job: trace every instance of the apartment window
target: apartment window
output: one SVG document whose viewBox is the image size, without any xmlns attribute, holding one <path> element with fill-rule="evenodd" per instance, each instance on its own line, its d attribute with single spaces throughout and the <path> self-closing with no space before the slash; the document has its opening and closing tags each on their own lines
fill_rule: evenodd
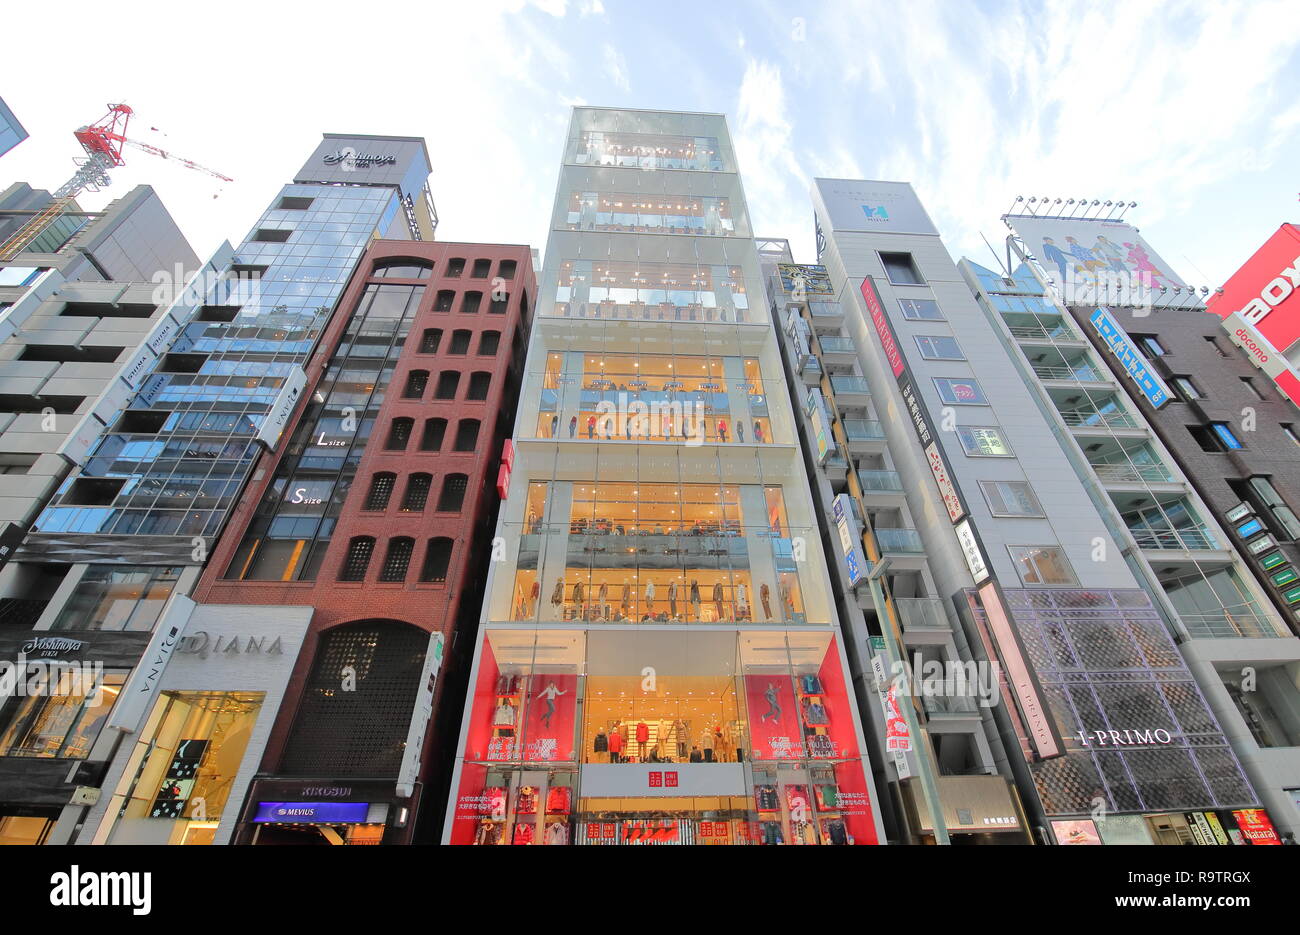
<svg viewBox="0 0 1300 935">
<path fill-rule="evenodd" d="M 1203 398 L 1203 394 L 1189 376 L 1173 376 L 1172 382 L 1179 393 L 1185 401 L 1189 401 Z"/>
<path fill-rule="evenodd" d="M 1011 517 L 1041 517 L 1045 515 L 1029 483 L 1022 481 L 980 481 L 980 485 L 991 512 L 994 516 Z"/>
<path fill-rule="evenodd" d="M 1294 443 L 1300 447 L 1300 434 L 1297 433 L 1294 424 L 1288 423 L 1281 423 L 1280 427 L 1286 436 Z"/>
<path fill-rule="evenodd" d="M 983 426 L 958 426 L 956 430 L 958 438 L 966 454 L 972 457 L 1014 457 L 1014 453 L 999 428 Z"/>
<path fill-rule="evenodd" d="M 471 291 L 465 293 L 462 303 L 461 314 L 477 314 L 482 300 L 482 292 Z"/>
<path fill-rule="evenodd" d="M 433 311 L 436 313 L 449 313 L 452 309 L 454 303 L 455 293 L 453 290 L 439 290 L 436 295 Z"/>
<path fill-rule="evenodd" d="M 1266 395 L 1261 391 L 1252 378 L 1248 377 L 1241 377 L 1240 380 L 1251 394 L 1258 400 L 1267 400 Z"/>
<path fill-rule="evenodd" d="M 438 583 L 445 582 L 452 552 L 453 540 L 446 537 L 438 537 L 429 540 L 425 557 L 420 576 L 420 581 Z"/>
<path fill-rule="evenodd" d="M 431 487 L 432 476 L 427 473 L 415 473 L 410 476 L 400 509 L 404 512 L 422 512 L 425 508 Z"/>
<path fill-rule="evenodd" d="M 455 330 L 448 350 L 448 354 L 453 355 L 463 355 L 468 354 L 472 333 L 470 330 Z"/>
<path fill-rule="evenodd" d="M 491 314 L 504 315 L 508 309 L 509 294 L 504 294 L 499 297 L 494 293 L 490 301 L 488 312 Z"/>
<path fill-rule="evenodd" d="M 1214 433 L 1204 425 L 1186 425 L 1187 430 L 1203 452 L 1221 452 L 1225 449 L 1219 443 Z"/>
<path fill-rule="evenodd" d="M 1273 485 L 1270 479 L 1264 476 L 1254 476 L 1249 479 L 1249 483 L 1255 494 L 1273 515 L 1278 525 L 1285 533 L 1285 537 L 1292 540 L 1300 539 L 1300 521 Z"/>
<path fill-rule="evenodd" d="M 435 399 L 454 399 L 458 386 L 460 374 L 458 371 L 447 370 L 441 372 L 435 394 Z"/>
<path fill-rule="evenodd" d="M 405 450 L 408 444 L 414 421 L 412 418 L 402 417 L 393 420 L 385 446 L 385 450 Z"/>
<path fill-rule="evenodd" d="M 429 372 L 425 370 L 413 370 L 408 373 L 402 396 L 408 399 L 421 399 L 427 388 Z"/>
<path fill-rule="evenodd" d="M 290 196 L 283 196 L 277 204 L 277 209 L 284 210 L 308 210 L 315 199 L 310 197 Z"/>
<path fill-rule="evenodd" d="M 466 397 L 467 400 L 484 400 L 487 398 L 491 381 L 491 373 L 483 371 L 476 371 L 471 374 L 469 388 Z"/>
<path fill-rule="evenodd" d="M 924 283 L 909 253 L 885 253 L 881 252 L 880 257 L 889 281 L 893 284 L 900 285 L 919 285 Z"/>
<path fill-rule="evenodd" d="M 517 265 L 515 260 L 507 260 L 500 261 L 498 269 L 498 275 L 504 280 L 510 281 L 514 279 Z"/>
<path fill-rule="evenodd" d="M 264 228 L 257 230 L 251 239 L 255 242 L 276 243 L 286 243 L 292 233 L 292 229 L 284 229 Z"/>
<path fill-rule="evenodd" d="M 459 278 L 463 273 L 466 262 L 464 258 L 452 258 L 448 260 L 448 265 L 445 276 L 449 278 Z"/>
<path fill-rule="evenodd" d="M 459 421 L 453 450 L 457 452 L 470 452 L 476 449 L 480 427 L 480 420 L 474 419 L 463 419 Z"/>
<path fill-rule="evenodd" d="M 414 550 L 414 540 L 409 537 L 397 537 L 390 540 L 378 581 L 385 582 L 401 582 L 405 580 L 410 560 Z"/>
<path fill-rule="evenodd" d="M 424 329 L 419 349 L 419 353 L 433 354 L 437 353 L 443 333 L 442 329 Z"/>
<path fill-rule="evenodd" d="M 487 259 L 476 259 L 473 266 L 471 274 L 471 278 L 486 279 L 490 273 L 491 265 L 491 260 Z"/>
<path fill-rule="evenodd" d="M 426 279 L 430 278 L 433 267 L 431 263 L 412 259 L 390 259 L 380 261 L 375 264 L 372 274 L 372 278 Z"/>
<path fill-rule="evenodd" d="M 988 402 L 977 382 L 973 379 L 965 378 L 934 378 L 934 384 L 939 393 L 941 400 L 950 405 L 988 405 Z"/>
<path fill-rule="evenodd" d="M 900 299 L 899 304 L 904 318 L 908 320 L 925 321 L 941 321 L 945 320 L 936 301 L 929 299 Z"/>
<path fill-rule="evenodd" d="M 395 485 L 396 474 L 387 472 L 374 474 L 363 510 L 381 511 L 386 509 Z"/>
<path fill-rule="evenodd" d="M 106 672 L 97 676 L 85 675 L 95 680 L 90 684 L 68 682 L 67 686 L 76 690 L 50 693 L 51 684 L 60 688 L 59 680 L 51 674 L 50 681 L 12 699 L 2 712 L 3 731 L 0 735 L 0 756 L 46 758 L 84 759 L 88 756 L 106 718 L 113 708 L 112 700 L 119 694 L 126 677 L 123 673 Z"/>
<path fill-rule="evenodd" d="M 934 336 L 918 335 L 914 338 L 923 358 L 929 360 L 965 360 L 958 344 L 954 338 L 946 336 Z"/>
<path fill-rule="evenodd" d="M 1220 344 L 1215 336 L 1209 335 L 1204 335 L 1204 340 L 1212 346 L 1218 355 L 1223 358 L 1228 358 L 1229 355 Z"/>
<path fill-rule="evenodd" d="M 1008 546 L 1009 551 L 1022 581 L 1026 586 L 1037 585 L 1076 585 L 1077 581 L 1069 565 L 1061 548 L 1053 546 Z"/>
<path fill-rule="evenodd" d="M 1167 352 L 1160 343 L 1156 335 L 1142 334 L 1133 334 L 1132 336 L 1137 343 L 1143 348 L 1148 355 L 1155 357 L 1167 356 Z"/>
<path fill-rule="evenodd" d="M 356 536 L 349 541 L 348 550 L 338 577 L 340 581 L 363 581 L 374 549 L 375 539 L 369 536 Z"/>
<path fill-rule="evenodd" d="M 1232 431 L 1227 422 L 1210 422 L 1210 427 L 1225 450 L 1239 450 L 1245 447 L 1235 435 Z"/>
<path fill-rule="evenodd" d="M 444 477 L 437 508 L 439 511 L 450 512 L 459 512 L 462 508 L 467 486 L 467 474 L 450 474 Z"/>
<path fill-rule="evenodd" d="M 480 356 L 493 356 L 497 354 L 499 346 L 501 334 L 499 331 L 484 331 L 480 336 L 479 346 L 477 353 Z"/>
<path fill-rule="evenodd" d="M 440 450 L 448 423 L 445 418 L 431 418 L 425 420 L 420 445 L 420 451 L 436 451 Z"/>
</svg>

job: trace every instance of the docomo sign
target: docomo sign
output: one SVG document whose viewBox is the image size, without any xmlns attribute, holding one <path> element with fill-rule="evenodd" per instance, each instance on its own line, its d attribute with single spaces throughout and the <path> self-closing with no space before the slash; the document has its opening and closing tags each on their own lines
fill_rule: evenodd
<svg viewBox="0 0 1300 935">
<path fill-rule="evenodd" d="M 1222 289 L 1207 300 L 1207 309 L 1225 320 L 1235 314 L 1244 324 L 1254 326 L 1272 347 L 1284 351 L 1300 337 L 1300 301 L 1292 298 L 1300 288 L 1300 228 L 1284 223 L 1225 284 Z M 1290 315 L 1271 315 L 1286 302 Z"/>
</svg>

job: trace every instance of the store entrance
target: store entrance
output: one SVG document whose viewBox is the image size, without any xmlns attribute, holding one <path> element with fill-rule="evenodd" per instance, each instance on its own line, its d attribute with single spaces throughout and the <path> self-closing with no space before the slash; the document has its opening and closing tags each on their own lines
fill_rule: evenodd
<svg viewBox="0 0 1300 935">
<path fill-rule="evenodd" d="M 744 759 L 744 736 L 734 678 L 722 675 L 661 677 L 654 695 L 641 690 L 644 677 L 620 676 L 589 676 L 585 701 L 584 762 L 637 763 L 739 762 Z"/>
<path fill-rule="evenodd" d="M 384 824 L 264 824 L 256 829 L 252 843 L 259 845 L 318 845 L 331 846 L 354 845 L 377 845 L 381 843 L 384 830 Z"/>
<path fill-rule="evenodd" d="M 723 845 L 743 843 L 747 830 L 746 813 L 748 798 L 740 796 L 714 797 L 580 798 L 575 843 L 581 845 Z"/>
</svg>

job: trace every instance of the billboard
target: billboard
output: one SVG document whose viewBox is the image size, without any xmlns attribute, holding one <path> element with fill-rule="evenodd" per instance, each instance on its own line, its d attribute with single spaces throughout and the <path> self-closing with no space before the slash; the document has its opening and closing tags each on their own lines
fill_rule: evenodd
<svg viewBox="0 0 1300 935">
<path fill-rule="evenodd" d="M 1066 304 L 1167 305 L 1186 302 L 1186 294 L 1161 296 L 1161 288 L 1188 287 L 1165 261 L 1147 244 L 1134 226 L 1118 221 L 1014 215 L 1004 218 L 1061 289 Z M 1088 296 L 1088 300 L 1071 301 L 1071 287 Z M 1104 296 L 1117 290 L 1119 295 L 1107 300 Z"/>
<path fill-rule="evenodd" d="M 1123 327 L 1103 308 L 1095 308 L 1089 319 L 1089 323 L 1120 362 L 1128 376 L 1138 387 L 1151 405 L 1158 409 L 1168 402 L 1171 395 L 1168 388 L 1133 342 Z"/>
<path fill-rule="evenodd" d="M 1208 310 L 1226 320 L 1235 315 L 1247 326 L 1254 328 L 1272 348 L 1284 352 L 1300 339 L 1300 229 L 1291 224 L 1283 224 L 1228 281 L 1207 300 Z"/>
<path fill-rule="evenodd" d="M 901 233 L 938 235 L 938 231 L 909 183 L 864 180 L 814 179 L 813 196 L 817 216 L 824 231 Z"/>
</svg>

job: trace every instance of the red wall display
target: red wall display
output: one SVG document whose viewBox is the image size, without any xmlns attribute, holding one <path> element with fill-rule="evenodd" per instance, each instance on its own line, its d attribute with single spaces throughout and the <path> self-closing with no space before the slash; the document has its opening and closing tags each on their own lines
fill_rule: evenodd
<svg viewBox="0 0 1300 935">
<path fill-rule="evenodd" d="M 534 762 L 573 761 L 577 759 L 576 746 L 576 718 L 578 677 L 571 674 L 563 675 L 541 674 L 528 678 L 528 692 L 525 702 L 523 733 L 521 740 L 524 760 Z"/>
<path fill-rule="evenodd" d="M 760 761 L 799 759 L 806 755 L 796 697 L 791 678 L 787 675 L 745 675 L 744 680 L 749 716 L 749 728 L 753 759 Z"/>
</svg>

